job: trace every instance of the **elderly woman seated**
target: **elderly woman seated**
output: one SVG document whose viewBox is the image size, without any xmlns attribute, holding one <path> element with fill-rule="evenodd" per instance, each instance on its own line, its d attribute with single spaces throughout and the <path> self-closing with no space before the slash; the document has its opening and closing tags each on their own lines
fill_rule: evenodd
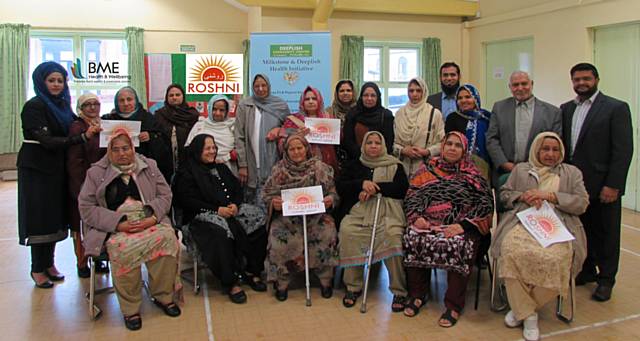
<svg viewBox="0 0 640 341">
<path fill-rule="evenodd" d="M 556 133 L 542 132 L 535 138 L 530 149 L 529 162 L 519 164 L 514 168 L 505 185 L 501 188 L 500 199 L 508 210 L 501 218 L 491 250 L 492 257 L 499 258 L 498 274 L 504 281 L 511 310 L 505 317 L 505 324 L 509 327 L 516 327 L 524 324 L 523 337 L 527 340 L 537 340 L 539 335 L 537 310 L 559 295 L 566 295 L 571 276 L 578 273 L 586 256 L 586 239 L 579 216 L 584 213 L 588 205 L 588 195 L 585 189 L 581 172 L 574 166 L 562 163 L 565 151 L 561 138 Z M 576 240 L 553 244 L 544 249 L 524 227 L 515 214 L 532 206 L 540 207 L 543 201 L 547 201 L 552 207 Z"/>
<path fill-rule="evenodd" d="M 351 161 L 345 165 L 344 172 L 338 182 L 339 191 L 344 201 L 342 208 L 349 211 L 340 224 L 340 265 L 346 267 L 344 273 L 344 281 L 347 291 L 343 299 L 343 306 L 353 307 L 362 290 L 364 264 L 367 263 L 372 230 L 377 202 L 377 193 L 381 196 L 372 263 L 384 260 L 389 276 L 390 289 L 393 294 L 392 311 L 397 312 L 402 311 L 407 293 L 405 272 L 402 263 L 402 237 L 406 224 L 402 203 L 408 187 L 408 182 L 401 162 L 396 158 L 387 154 L 387 149 L 383 135 L 375 130 L 365 134 L 359 159 Z"/>
<path fill-rule="evenodd" d="M 87 254 L 99 255 L 105 243 L 112 268 L 112 276 L 117 295 L 127 328 L 133 330 L 141 329 L 142 323 L 140 313 L 142 280 L 141 275 L 141 264 L 145 263 L 149 276 L 149 289 L 154 301 L 168 316 L 177 317 L 181 312 L 173 297 L 179 285 L 177 256 L 179 251 L 179 245 L 167 214 L 170 210 L 172 195 L 170 189 L 156 165 L 155 161 L 135 153 L 132 140 L 124 129 L 116 129 L 111 136 L 106 155 L 89 169 L 78 199 L 80 215 L 87 228 L 84 243 Z"/>
<path fill-rule="evenodd" d="M 408 224 L 404 237 L 405 261 L 410 296 L 404 312 L 408 316 L 415 316 L 425 303 L 431 268 L 443 269 L 447 271 L 447 288 L 444 299 L 446 309 L 439 319 L 440 327 L 451 327 L 455 325 L 465 305 L 465 295 L 471 269 L 478 252 L 481 236 L 488 234 L 493 214 L 493 197 L 487 182 L 470 159 L 466 137 L 461 133 L 453 131 L 446 134 L 441 147 L 442 154 L 432 159 L 418 170 L 410 182 L 410 187 L 405 200 L 405 208 Z"/>
<path fill-rule="evenodd" d="M 272 212 L 268 241 L 266 267 L 268 281 L 273 282 L 276 297 L 280 302 L 288 298 L 288 286 L 291 274 L 305 270 L 304 258 L 303 216 L 282 216 L 283 201 L 280 190 L 313 186 L 322 186 L 324 206 L 329 209 L 337 205 L 338 199 L 333 177 L 333 169 L 312 155 L 309 143 L 299 133 L 288 136 L 284 144 L 284 156 L 273 168 L 270 176 L 264 186 L 263 197 Z M 322 297 L 331 298 L 333 290 L 331 285 L 334 267 L 337 263 L 337 234 L 334 220 L 329 213 L 307 215 L 309 267 L 320 279 Z"/>
<path fill-rule="evenodd" d="M 240 286 L 241 275 L 255 291 L 266 291 L 266 286 L 259 277 L 263 269 L 266 250 L 266 232 L 263 225 L 264 212 L 256 206 L 241 204 L 242 193 L 239 181 L 225 164 L 217 161 L 217 146 L 212 135 L 205 134 L 196 135 L 189 145 L 186 163 L 181 165 L 176 177 L 174 185 L 175 202 L 184 212 L 184 223 L 189 224 L 186 229 L 197 246 L 203 260 L 211 271 L 219 278 L 233 303 L 244 303 L 248 298 Z"/>
</svg>

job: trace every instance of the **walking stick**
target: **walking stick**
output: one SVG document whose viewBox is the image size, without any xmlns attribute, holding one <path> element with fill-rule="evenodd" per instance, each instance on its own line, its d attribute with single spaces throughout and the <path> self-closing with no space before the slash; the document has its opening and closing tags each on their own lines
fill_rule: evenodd
<svg viewBox="0 0 640 341">
<path fill-rule="evenodd" d="M 305 269 L 305 274 L 306 296 L 306 306 L 311 306 L 310 290 L 309 271 L 308 245 L 307 228 L 307 222 L 306 215 L 303 215 L 303 231 L 304 247 Z"/>
<path fill-rule="evenodd" d="M 366 273 L 365 280 L 363 298 L 361 303 L 360 312 L 362 313 L 366 313 L 366 303 L 370 274 L 371 264 L 372 266 L 373 251 L 375 242 L 375 238 L 378 220 L 378 216 L 381 199 L 382 196 L 380 192 L 376 195 L 377 199 L 375 213 L 374 217 L 374 221 L 372 229 L 371 239 L 368 257 L 366 269 Z"/>
</svg>

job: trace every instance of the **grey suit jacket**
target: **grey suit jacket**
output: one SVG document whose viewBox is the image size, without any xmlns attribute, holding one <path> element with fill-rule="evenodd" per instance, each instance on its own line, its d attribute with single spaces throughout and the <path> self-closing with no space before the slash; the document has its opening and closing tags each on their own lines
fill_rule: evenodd
<svg viewBox="0 0 640 341">
<path fill-rule="evenodd" d="M 433 94 L 432 94 L 427 98 L 427 102 L 440 111 L 442 111 L 442 92 L 438 92 Z M 443 117 L 444 119 L 444 114 Z"/>
<path fill-rule="evenodd" d="M 515 114 L 516 102 L 515 98 L 511 97 L 495 103 L 492 110 L 492 114 L 489 127 L 486 133 L 486 146 L 495 168 L 499 170 L 499 166 L 507 162 L 514 162 L 515 154 Z M 553 131 L 562 137 L 562 115 L 559 108 L 541 100 L 534 98 L 534 110 L 532 126 L 529 135 L 525 155 L 528 155 L 531 144 L 534 138 L 541 132 L 548 131 Z"/>
</svg>

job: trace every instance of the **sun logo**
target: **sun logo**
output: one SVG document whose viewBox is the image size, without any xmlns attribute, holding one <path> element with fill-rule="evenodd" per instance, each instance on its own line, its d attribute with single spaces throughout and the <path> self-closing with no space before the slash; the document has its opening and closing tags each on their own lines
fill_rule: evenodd
<svg viewBox="0 0 640 341">
<path fill-rule="evenodd" d="M 301 193 L 297 195 L 293 198 L 294 205 L 295 204 L 302 205 L 312 203 L 313 201 L 313 197 L 310 195 L 306 193 Z"/>
<path fill-rule="evenodd" d="M 234 66 L 230 61 L 226 60 L 221 56 L 206 56 L 208 57 L 203 57 L 198 60 L 195 66 L 191 68 L 190 76 L 190 81 L 197 82 L 235 82 L 239 81 L 240 77 L 238 70 L 240 69 Z"/>
<path fill-rule="evenodd" d="M 331 133 L 331 127 L 325 124 L 319 124 L 314 127 L 316 132 L 320 134 L 324 134 Z"/>
<path fill-rule="evenodd" d="M 560 225 L 560 222 L 555 219 L 554 217 L 548 215 L 544 215 L 542 216 L 538 216 L 536 220 L 537 224 L 544 233 L 548 236 L 554 234 Z"/>
</svg>

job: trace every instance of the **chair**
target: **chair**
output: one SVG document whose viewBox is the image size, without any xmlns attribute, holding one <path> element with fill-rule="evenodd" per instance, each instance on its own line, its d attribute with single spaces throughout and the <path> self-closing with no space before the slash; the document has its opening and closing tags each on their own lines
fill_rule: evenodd
<svg viewBox="0 0 640 341">
<path fill-rule="evenodd" d="M 100 255 L 88 255 L 90 267 L 89 291 L 85 293 L 85 297 L 87 298 L 89 307 L 89 315 L 92 320 L 96 320 L 101 316 L 102 311 L 96 303 L 95 305 L 95 299 L 96 295 L 110 293 L 114 293 L 114 287 L 110 286 L 96 289 L 96 275 L 95 271 L 96 267 L 96 263 L 99 261 L 108 261 L 108 256 L 103 245 Z M 81 220 L 81 229 L 84 234 L 84 224 Z"/>
<path fill-rule="evenodd" d="M 481 237 L 478 253 L 476 260 L 477 273 L 476 282 L 475 301 L 474 306 L 474 310 L 478 309 L 479 296 L 481 279 L 482 275 L 483 266 L 484 266 L 483 262 L 486 262 L 486 266 L 489 273 L 489 277 L 493 278 L 492 270 L 488 253 L 490 247 L 491 239 L 491 233 Z"/>
<path fill-rule="evenodd" d="M 183 225 L 182 218 L 182 211 L 179 207 L 173 206 L 171 212 L 171 218 L 174 228 L 182 232 L 182 243 L 186 246 L 187 250 L 191 257 L 193 262 L 193 267 L 191 268 L 181 270 L 181 278 L 193 285 L 193 291 L 195 295 L 198 295 L 200 291 L 200 286 L 198 278 L 198 274 L 200 258 L 200 253 L 187 225 Z M 185 274 L 192 271 L 192 279 L 185 275 Z"/>
</svg>

